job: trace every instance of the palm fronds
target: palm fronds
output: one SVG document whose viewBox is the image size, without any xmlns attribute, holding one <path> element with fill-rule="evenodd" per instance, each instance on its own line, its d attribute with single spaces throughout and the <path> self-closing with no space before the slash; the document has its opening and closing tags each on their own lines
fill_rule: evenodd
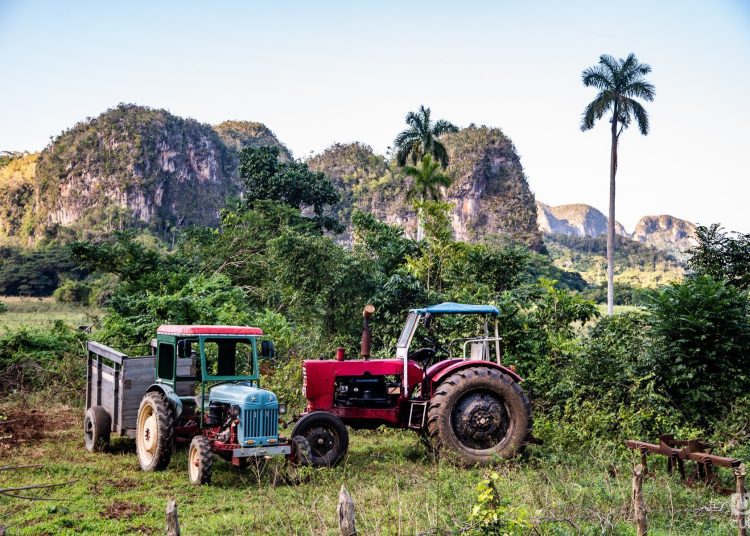
<svg viewBox="0 0 750 536">
<path fill-rule="evenodd" d="M 424 155 L 430 155 L 436 159 L 443 168 L 447 167 L 449 158 L 445 147 L 438 139 L 442 134 L 459 131 L 456 126 L 445 120 L 439 120 L 433 124 L 431 120 L 431 110 L 421 105 L 417 112 L 410 112 L 406 115 L 405 122 L 409 127 L 397 135 L 394 141 L 397 164 L 402 168 L 409 159 L 415 167 Z"/>
</svg>

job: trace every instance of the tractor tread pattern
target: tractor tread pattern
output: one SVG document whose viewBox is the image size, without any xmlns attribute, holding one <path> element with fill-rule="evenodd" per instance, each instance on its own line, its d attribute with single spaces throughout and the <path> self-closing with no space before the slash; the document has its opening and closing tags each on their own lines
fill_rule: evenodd
<svg viewBox="0 0 750 536">
<path fill-rule="evenodd" d="M 208 439 L 202 436 L 197 436 L 192 439 L 191 446 L 191 450 L 194 448 L 198 449 L 200 460 L 199 480 L 192 483 L 196 485 L 209 485 L 211 481 L 213 461 L 213 453 L 211 449 L 211 445 Z"/>
<path fill-rule="evenodd" d="M 170 463 L 174 445 L 174 426 L 175 422 L 174 413 L 165 395 L 159 391 L 153 391 L 146 394 L 140 404 L 139 413 L 146 403 L 151 403 L 158 425 L 158 438 L 157 451 L 150 466 L 145 467 L 141 463 L 141 468 L 145 471 L 158 471 L 165 470 Z"/>
<path fill-rule="evenodd" d="M 465 382 L 479 378 L 494 383 L 500 382 L 510 387 L 523 408 L 521 412 L 525 414 L 519 416 L 523 421 L 524 430 L 520 436 L 521 440 L 507 448 L 503 452 L 497 453 L 500 457 L 509 458 L 516 454 L 531 439 L 532 431 L 531 404 L 519 384 L 497 369 L 484 366 L 479 366 L 459 371 L 451 375 L 439 384 L 428 408 L 427 431 L 435 456 L 448 448 L 461 457 L 461 463 L 466 466 L 489 464 L 493 461 L 492 456 L 480 457 L 461 452 L 453 446 L 446 443 L 440 424 L 441 418 L 446 416 L 452 409 L 449 398 Z M 441 419 L 447 421 L 450 419 Z"/>
</svg>

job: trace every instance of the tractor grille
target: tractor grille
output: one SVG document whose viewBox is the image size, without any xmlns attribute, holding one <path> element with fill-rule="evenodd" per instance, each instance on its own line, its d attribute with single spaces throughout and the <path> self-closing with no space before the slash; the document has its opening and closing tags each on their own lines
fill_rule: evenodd
<svg viewBox="0 0 750 536">
<path fill-rule="evenodd" d="M 251 409 L 245 410 L 244 419 L 244 434 L 245 438 L 265 437 L 274 437 L 278 435 L 278 409 L 274 408 L 266 408 L 264 409 Z"/>
</svg>

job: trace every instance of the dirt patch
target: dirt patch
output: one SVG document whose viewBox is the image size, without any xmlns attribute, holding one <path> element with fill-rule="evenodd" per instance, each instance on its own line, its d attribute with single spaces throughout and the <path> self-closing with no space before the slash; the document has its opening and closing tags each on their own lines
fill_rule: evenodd
<svg viewBox="0 0 750 536">
<path fill-rule="evenodd" d="M 44 437 L 44 432 L 47 428 L 47 422 L 44 415 L 36 410 L 30 410 L 26 411 L 13 411 L 5 413 L 0 413 L 0 451 L 18 447 L 22 445 L 37 442 Z"/>
<path fill-rule="evenodd" d="M 149 510 L 146 506 L 141 504 L 137 504 L 129 501 L 115 501 L 106 507 L 102 514 L 105 517 L 109 519 L 129 519 L 133 517 L 145 514 Z"/>
<path fill-rule="evenodd" d="M 96 482 L 89 487 L 89 491 L 94 494 L 99 494 L 105 487 L 111 487 L 121 492 L 127 491 L 135 488 L 138 486 L 138 482 L 131 478 L 123 478 L 118 480 L 110 479 L 100 482 Z"/>
</svg>

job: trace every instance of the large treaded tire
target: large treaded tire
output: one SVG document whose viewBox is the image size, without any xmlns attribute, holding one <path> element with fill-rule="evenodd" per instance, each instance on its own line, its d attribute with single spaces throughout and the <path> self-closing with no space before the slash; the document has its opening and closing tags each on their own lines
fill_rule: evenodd
<svg viewBox="0 0 750 536">
<path fill-rule="evenodd" d="M 453 459 L 463 466 L 488 465 L 501 458 L 512 458 L 530 439 L 532 430 L 531 405 L 520 386 L 505 374 L 494 368 L 480 366 L 461 370 L 449 376 L 439 384 L 429 406 L 427 428 L 430 439 L 436 452 Z"/>
<path fill-rule="evenodd" d="M 110 442 L 111 426 L 111 417 L 102 406 L 92 406 L 86 411 L 83 424 L 84 430 L 84 441 L 86 449 L 90 452 L 102 452 L 106 450 Z"/>
<path fill-rule="evenodd" d="M 170 462 L 174 444 L 174 413 L 164 394 L 158 391 L 146 393 L 141 402 L 137 418 L 136 445 L 140 466 L 143 471 L 156 471 L 166 469 Z M 155 432 L 156 437 L 152 438 Z"/>
<path fill-rule="evenodd" d="M 311 449 L 310 460 L 311 465 L 315 467 L 333 467 L 339 463 L 348 450 L 349 440 L 348 432 L 342 420 L 332 414 L 322 411 L 316 411 L 303 416 L 297 423 L 292 432 L 292 437 L 301 436 L 307 440 Z"/>
<path fill-rule="evenodd" d="M 188 456 L 188 475 L 191 483 L 195 485 L 209 485 L 211 481 L 213 460 L 213 454 L 209 440 L 202 436 L 197 436 L 192 439 L 189 449 Z"/>
</svg>

